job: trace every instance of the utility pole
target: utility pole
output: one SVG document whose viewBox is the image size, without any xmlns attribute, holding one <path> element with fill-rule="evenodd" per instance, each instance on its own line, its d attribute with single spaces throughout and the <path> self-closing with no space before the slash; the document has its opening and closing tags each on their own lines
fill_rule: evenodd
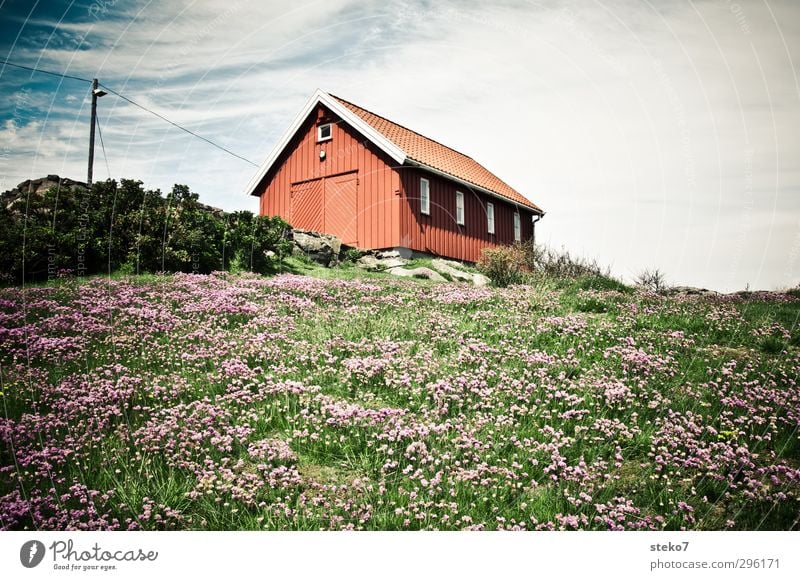
<svg viewBox="0 0 800 580">
<path fill-rule="evenodd" d="M 89 150 L 88 167 L 87 184 L 90 188 L 92 185 L 95 142 L 96 111 L 97 107 L 97 99 L 107 94 L 106 92 L 98 88 L 98 79 L 94 78 L 92 82 L 91 122 L 90 131 Z"/>
</svg>

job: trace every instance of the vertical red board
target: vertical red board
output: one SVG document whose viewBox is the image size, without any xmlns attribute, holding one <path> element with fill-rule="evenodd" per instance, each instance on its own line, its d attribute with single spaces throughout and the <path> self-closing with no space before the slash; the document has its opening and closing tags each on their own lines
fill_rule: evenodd
<svg viewBox="0 0 800 580">
<path fill-rule="evenodd" d="M 322 231 L 323 223 L 322 217 L 323 187 L 323 179 L 317 179 L 296 184 L 291 187 L 291 213 L 290 220 L 294 228 L 305 229 L 315 231 Z"/>
<path fill-rule="evenodd" d="M 357 172 L 324 179 L 324 220 L 322 231 L 339 237 L 344 245 L 358 246 L 359 241 L 357 224 L 358 220 L 357 199 L 358 177 Z"/>
</svg>

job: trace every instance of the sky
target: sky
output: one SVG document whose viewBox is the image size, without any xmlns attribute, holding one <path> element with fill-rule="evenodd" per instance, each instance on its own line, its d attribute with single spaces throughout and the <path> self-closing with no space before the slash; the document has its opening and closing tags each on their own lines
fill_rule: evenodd
<svg viewBox="0 0 800 580">
<path fill-rule="evenodd" d="M 81 0 L 76 2 L 0 0 L 0 55 L 16 63 L 93 79 L 260 165 L 316 88 L 333 93 L 470 155 L 547 212 L 537 227 L 537 240 L 597 261 L 628 282 L 646 268 L 663 270 L 669 283 L 727 291 L 792 287 L 800 281 L 800 2 L 768 0 L 641 0 L 504 2 L 428 1 Z M 185 183 L 206 203 L 228 210 L 257 210 L 257 200 L 243 191 L 257 167 L 227 154 L 110 94 L 99 99 L 98 112 L 105 156 L 98 141 L 94 178 L 134 178 L 163 191 Z M 86 83 L 0 66 L 0 192 L 26 179 L 52 174 L 85 181 L 89 125 L 89 87 Z"/>
</svg>

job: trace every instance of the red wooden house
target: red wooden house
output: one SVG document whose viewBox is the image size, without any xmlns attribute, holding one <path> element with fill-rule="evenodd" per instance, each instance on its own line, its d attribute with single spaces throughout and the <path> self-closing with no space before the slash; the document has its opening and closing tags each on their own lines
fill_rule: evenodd
<svg viewBox="0 0 800 580">
<path fill-rule="evenodd" d="M 532 237 L 535 222 L 545 214 L 542 210 L 470 157 L 342 99 L 318 90 L 311 98 L 248 185 L 247 192 L 260 198 L 260 215 L 283 216 L 293 227 L 337 235 L 347 245 L 365 249 L 399 249 L 403 254 L 424 253 L 473 262 L 479 260 L 482 249 Z"/>
</svg>

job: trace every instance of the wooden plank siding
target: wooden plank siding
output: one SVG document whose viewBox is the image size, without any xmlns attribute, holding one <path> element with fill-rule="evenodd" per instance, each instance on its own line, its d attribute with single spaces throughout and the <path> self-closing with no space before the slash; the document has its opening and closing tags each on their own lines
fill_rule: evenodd
<svg viewBox="0 0 800 580">
<path fill-rule="evenodd" d="M 288 216 L 291 223 L 303 224 L 303 228 L 315 231 L 321 230 L 324 226 L 322 207 L 324 196 L 324 184 L 321 179 L 316 180 L 306 181 L 292 185 L 290 193 L 291 197 Z"/>
<path fill-rule="evenodd" d="M 400 243 L 399 208 L 400 177 L 392 166 L 393 161 L 358 132 L 320 105 L 307 119 L 274 166 L 263 178 L 255 193 L 260 196 L 260 215 L 280 216 L 296 228 L 311 229 L 319 220 L 292 222 L 292 188 L 306 181 L 337 176 L 357 171 L 357 215 L 356 234 L 358 246 L 366 249 L 397 247 Z M 332 139 L 317 143 L 317 123 L 332 122 Z M 325 159 L 320 161 L 320 151 L 325 151 Z"/>
<path fill-rule="evenodd" d="M 350 172 L 343 175 L 320 179 L 324 182 L 324 207 L 322 211 L 324 218 L 321 231 L 335 235 L 346 245 L 357 246 L 358 242 L 357 222 L 358 218 L 357 193 L 358 172 Z"/>
<path fill-rule="evenodd" d="M 260 215 L 281 216 L 296 228 L 325 231 L 326 217 L 361 249 L 404 248 L 474 263 L 480 258 L 482 248 L 513 243 L 513 213 L 519 209 L 522 239 L 528 239 L 532 235 L 531 210 L 460 185 L 446 178 L 414 166 L 395 167 L 392 159 L 320 103 L 306 120 L 254 192 L 260 199 Z M 332 186 L 347 181 L 348 192 L 355 188 L 355 227 L 349 224 L 344 215 L 353 212 L 351 201 L 331 213 L 325 206 L 326 200 L 336 199 L 326 194 L 328 181 Z M 430 182 L 430 216 L 420 214 L 419 185 L 421 176 Z M 456 225 L 456 190 L 464 193 L 465 225 Z M 487 233 L 486 202 L 493 202 L 495 210 L 495 235 Z M 332 122 L 332 139 L 317 143 L 317 125 Z M 306 197 L 311 191 L 320 197 L 316 203 Z M 325 152 L 325 160 L 320 160 L 320 150 Z M 293 203 L 293 194 L 298 197 Z"/>
<path fill-rule="evenodd" d="M 513 215 L 516 210 L 520 212 L 521 240 L 529 239 L 532 234 L 532 214 L 530 210 L 468 188 L 446 178 L 412 167 L 405 167 L 400 170 L 403 198 L 400 220 L 402 246 L 420 252 L 444 256 L 472 263 L 480 259 L 482 248 L 514 243 L 513 223 Z M 419 189 L 422 176 L 430 183 L 430 215 L 422 214 L 420 210 Z M 456 191 L 464 193 L 464 226 L 456 224 Z M 486 207 L 487 202 L 494 203 L 495 235 L 488 233 Z"/>
</svg>

